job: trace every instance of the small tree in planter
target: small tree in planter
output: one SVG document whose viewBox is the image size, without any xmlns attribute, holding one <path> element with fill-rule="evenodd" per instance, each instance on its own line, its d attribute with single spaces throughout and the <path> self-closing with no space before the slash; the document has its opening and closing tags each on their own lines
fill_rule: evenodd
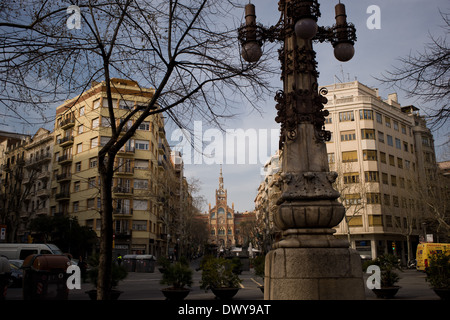
<svg viewBox="0 0 450 320">
<path fill-rule="evenodd" d="M 399 275 L 395 270 L 401 271 L 401 267 L 397 257 L 391 254 L 388 254 L 377 257 L 372 263 L 380 267 L 381 275 L 381 280 L 380 278 L 381 285 L 381 289 L 371 289 L 377 296 L 381 298 L 393 298 L 400 288 L 400 286 L 396 286 L 396 284 L 400 279 Z"/>
<path fill-rule="evenodd" d="M 235 266 L 232 260 L 221 258 L 208 257 L 202 261 L 202 278 L 200 284 L 200 288 L 207 290 L 210 289 L 218 299 L 231 299 L 238 291 L 241 280 L 236 272 L 232 272 Z"/>
<path fill-rule="evenodd" d="M 429 282 L 435 293 L 443 300 L 450 300 L 450 252 L 446 252 L 444 253 L 434 253 L 429 256 L 429 266 L 425 269 L 426 275 L 426 281 Z"/>
<path fill-rule="evenodd" d="M 127 270 L 124 267 L 113 262 L 112 265 L 112 269 L 111 274 L 112 278 L 110 292 L 110 298 L 115 301 L 123 292 L 115 289 L 118 285 L 120 281 L 126 278 L 128 274 Z M 90 262 L 89 264 L 93 266 L 88 272 L 87 274 L 90 281 L 97 288 L 98 276 L 98 257 L 90 258 Z M 97 289 L 86 291 L 86 292 L 92 300 L 97 300 Z"/>
<path fill-rule="evenodd" d="M 265 257 L 264 255 L 260 255 L 256 257 L 255 257 L 252 262 L 254 269 L 255 276 L 260 277 L 264 283 L 265 272 Z M 263 293 L 264 291 L 264 284 L 259 287 Z"/>
<path fill-rule="evenodd" d="M 168 300 L 182 300 L 189 294 L 190 290 L 185 286 L 191 287 L 193 281 L 192 280 L 193 271 L 188 265 L 187 263 L 181 262 L 177 262 L 173 264 L 168 263 L 165 268 L 163 272 L 163 277 L 160 283 L 169 285 L 170 287 L 162 289 L 163 294 L 165 295 Z"/>
<path fill-rule="evenodd" d="M 171 264 L 170 260 L 166 257 L 165 256 L 161 256 L 157 259 L 158 269 L 161 273 L 164 273 L 165 269 Z"/>
</svg>

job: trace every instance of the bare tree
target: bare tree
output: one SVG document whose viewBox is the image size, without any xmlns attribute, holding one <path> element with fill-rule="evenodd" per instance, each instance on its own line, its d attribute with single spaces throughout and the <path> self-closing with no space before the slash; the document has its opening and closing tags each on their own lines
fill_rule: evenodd
<svg viewBox="0 0 450 320">
<path fill-rule="evenodd" d="M 450 109 L 448 104 L 450 92 L 450 50 L 446 38 L 450 30 L 450 23 L 449 14 L 441 13 L 442 18 L 444 22 L 443 26 L 444 34 L 440 36 L 436 36 L 430 35 L 430 42 L 425 45 L 423 52 L 411 53 L 407 56 L 398 59 L 401 66 L 393 67 L 392 71 L 388 71 L 379 79 L 381 82 L 404 91 L 408 97 L 416 98 L 425 103 L 436 103 L 437 107 L 431 109 L 428 115 L 432 127 L 445 126 L 450 115 Z"/>
<path fill-rule="evenodd" d="M 131 138 L 138 127 L 149 115 L 165 112 L 178 126 L 187 126 L 194 115 L 218 124 L 222 117 L 232 116 L 236 102 L 242 104 L 243 100 L 256 108 L 258 99 L 264 97 L 271 74 L 266 61 L 250 64 L 244 63 L 240 58 L 233 10 L 236 6 L 232 1 L 212 0 L 180 0 L 142 1 L 122 0 L 106 1 L 98 0 L 72 1 L 80 9 L 81 29 L 69 28 L 73 13 L 59 3 L 45 0 L 17 1 L 13 3 L 2 0 L 0 4 L 0 73 L 0 100 L 9 110 L 32 109 L 42 113 L 44 106 L 52 106 L 76 94 L 81 95 L 89 86 L 92 81 L 105 81 L 109 116 L 111 124 L 112 137 L 98 153 L 99 172 L 101 179 L 101 230 L 98 293 L 98 299 L 108 299 L 111 286 L 112 234 L 112 216 L 113 208 L 111 191 L 115 157 L 120 148 Z M 154 88 L 154 94 L 145 106 L 131 110 L 121 122 L 116 122 L 112 98 L 111 77 L 125 78 L 137 81 L 141 86 Z M 134 124 L 130 127 L 124 126 L 133 116 Z"/>
</svg>

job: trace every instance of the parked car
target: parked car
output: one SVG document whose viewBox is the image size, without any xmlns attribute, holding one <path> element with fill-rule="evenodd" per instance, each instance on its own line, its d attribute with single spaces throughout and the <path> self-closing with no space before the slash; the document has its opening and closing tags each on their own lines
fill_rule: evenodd
<svg viewBox="0 0 450 320">
<path fill-rule="evenodd" d="M 22 287 L 23 273 L 21 267 L 23 263 L 23 260 L 9 260 L 11 268 L 11 278 L 10 287 Z"/>
</svg>

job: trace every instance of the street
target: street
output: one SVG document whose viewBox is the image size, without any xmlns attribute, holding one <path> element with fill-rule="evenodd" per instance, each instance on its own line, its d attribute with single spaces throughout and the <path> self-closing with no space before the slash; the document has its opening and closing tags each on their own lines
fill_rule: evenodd
<svg viewBox="0 0 450 320">
<path fill-rule="evenodd" d="M 124 291 L 118 300 L 166 300 L 160 289 L 167 286 L 159 284 L 161 277 L 161 273 L 155 268 L 155 273 L 144 273 L 130 272 L 127 278 L 119 284 L 118 289 Z M 405 270 L 399 273 L 401 278 L 398 284 L 401 288 L 393 300 L 439 300 L 439 298 L 433 291 L 425 280 L 425 274 L 414 270 Z M 250 271 L 243 271 L 240 277 L 242 280 L 242 288 L 233 299 L 237 301 L 242 300 L 263 300 L 263 294 L 257 286 L 263 283 L 261 279 L 254 276 L 252 268 Z M 201 277 L 201 271 L 194 271 L 193 280 L 191 291 L 185 300 L 214 300 L 215 298 L 212 292 L 200 289 L 199 284 Z M 73 289 L 69 293 L 69 300 L 89 300 L 88 295 L 84 292 L 93 288 L 92 284 L 83 282 L 80 290 Z M 9 288 L 7 293 L 6 300 L 22 300 L 22 288 Z M 366 286 L 366 300 L 378 300 L 374 294 Z"/>
</svg>

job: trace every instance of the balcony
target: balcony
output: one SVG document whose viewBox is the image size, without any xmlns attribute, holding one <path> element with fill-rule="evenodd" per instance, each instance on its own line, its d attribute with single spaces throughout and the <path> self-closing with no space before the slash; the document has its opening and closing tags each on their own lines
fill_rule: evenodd
<svg viewBox="0 0 450 320">
<path fill-rule="evenodd" d="M 37 196 L 42 198 L 46 198 L 49 197 L 50 193 L 50 190 L 43 188 L 38 190 L 37 189 L 36 194 Z"/>
<path fill-rule="evenodd" d="M 122 207 L 120 208 L 114 208 L 113 210 L 113 214 L 115 215 L 128 216 L 132 216 L 133 214 L 133 209 L 132 209 L 128 207 Z"/>
<path fill-rule="evenodd" d="M 114 195 L 121 195 L 126 196 L 124 195 L 129 195 L 133 194 L 133 189 L 132 187 L 116 186 L 118 187 L 114 187 L 112 191 Z"/>
<path fill-rule="evenodd" d="M 116 168 L 115 173 L 117 175 L 133 175 L 134 173 L 134 168 L 133 168 L 130 166 L 118 166 L 120 167 Z"/>
<path fill-rule="evenodd" d="M 62 147 L 65 147 L 73 144 L 74 142 L 74 137 L 72 136 L 67 136 L 60 139 L 58 139 L 57 144 Z"/>
<path fill-rule="evenodd" d="M 133 156 L 135 152 L 135 148 L 134 147 L 126 146 L 127 147 L 122 147 L 118 152 L 117 154 L 120 155 L 124 155 Z"/>
<path fill-rule="evenodd" d="M 158 143 L 158 151 L 160 155 L 164 155 L 166 150 L 165 147 L 163 143 Z"/>
<path fill-rule="evenodd" d="M 50 171 L 49 171 L 45 170 L 47 171 L 43 171 L 39 173 L 38 172 L 37 179 L 42 180 L 47 180 L 49 179 L 51 174 Z"/>
<path fill-rule="evenodd" d="M 66 201 L 70 200 L 70 192 L 66 191 L 58 193 L 55 195 L 55 199 L 58 201 Z"/>
<path fill-rule="evenodd" d="M 57 160 L 58 162 L 58 164 L 63 164 L 72 162 L 73 158 L 73 156 L 71 155 L 62 155 L 64 156 L 59 156 Z"/>
<path fill-rule="evenodd" d="M 165 165 L 163 160 L 158 160 L 158 170 L 163 171 L 165 170 Z"/>
<path fill-rule="evenodd" d="M 63 173 L 61 174 L 57 174 L 56 177 L 57 182 L 62 182 L 71 180 L 71 173 Z"/>
<path fill-rule="evenodd" d="M 163 127 L 159 127 L 158 130 L 159 136 L 160 138 L 164 138 L 165 136 L 165 131 Z"/>
<path fill-rule="evenodd" d="M 35 165 L 40 165 L 46 162 L 50 162 L 52 157 L 53 156 L 49 153 L 45 153 L 35 157 L 34 158 L 29 160 L 25 163 L 25 167 L 27 168 L 32 166 Z"/>
<path fill-rule="evenodd" d="M 68 118 L 59 122 L 59 127 L 64 130 L 65 130 L 74 126 L 75 124 L 75 119 L 73 118 Z"/>
</svg>

